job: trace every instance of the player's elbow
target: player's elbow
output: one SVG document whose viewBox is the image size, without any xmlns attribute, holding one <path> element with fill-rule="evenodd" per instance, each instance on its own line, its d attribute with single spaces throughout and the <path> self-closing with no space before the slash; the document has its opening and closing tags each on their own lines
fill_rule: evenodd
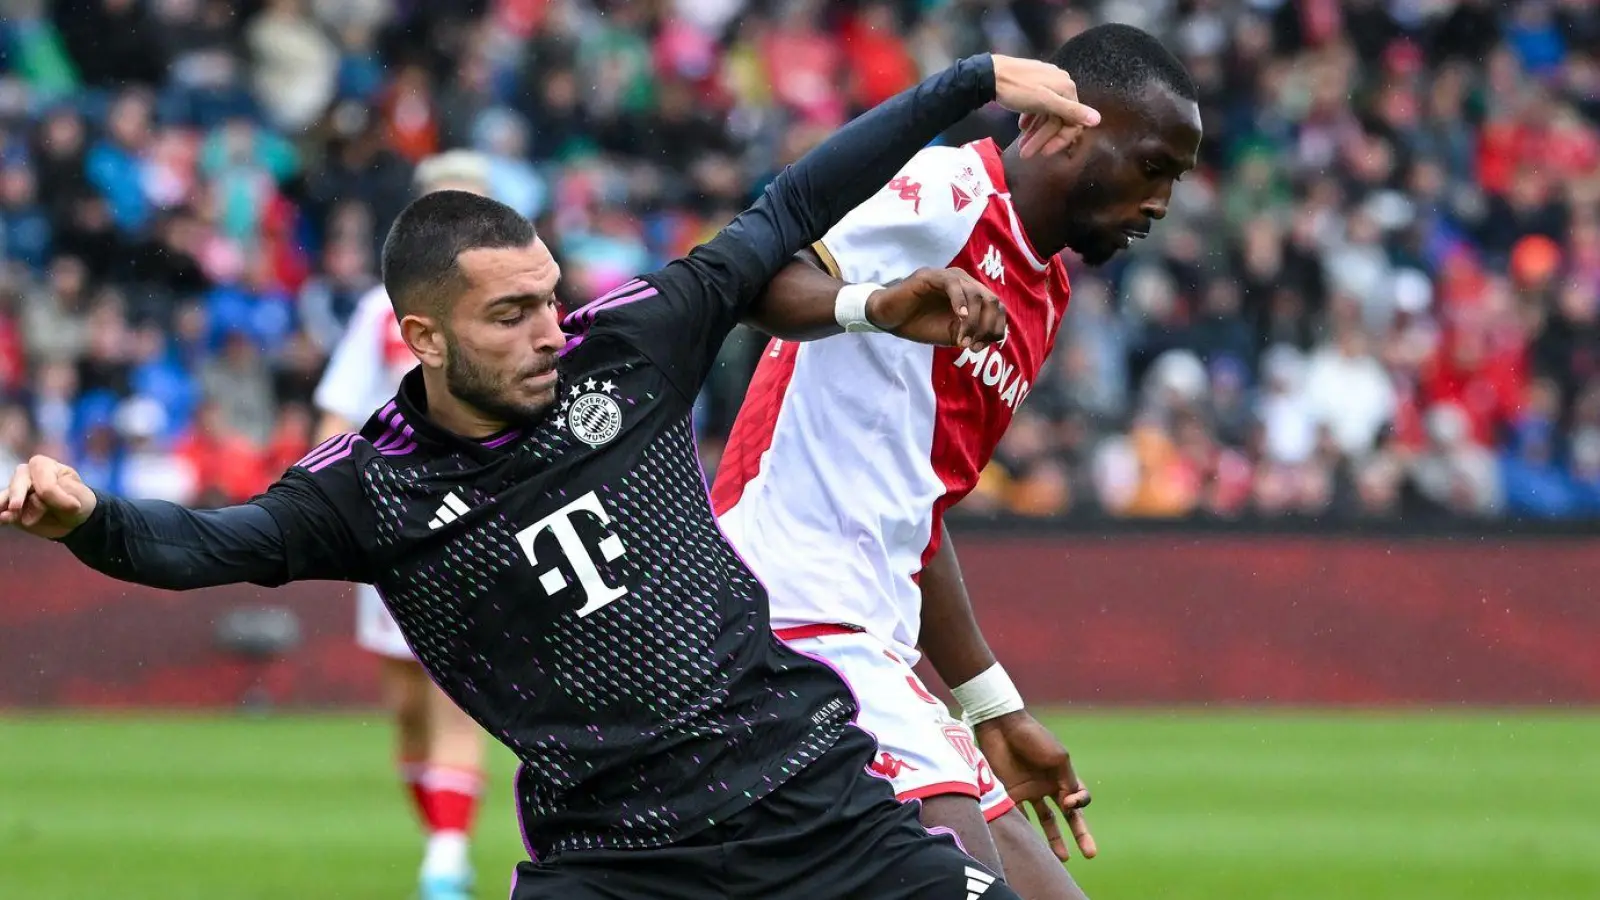
<svg viewBox="0 0 1600 900">
<path fill-rule="evenodd" d="M 842 332 L 836 320 L 834 305 L 838 290 L 844 284 L 828 274 L 813 251 L 807 250 L 799 254 L 774 277 L 761 295 L 748 309 L 743 319 L 744 324 L 778 339 L 792 341 L 816 340 Z"/>
</svg>

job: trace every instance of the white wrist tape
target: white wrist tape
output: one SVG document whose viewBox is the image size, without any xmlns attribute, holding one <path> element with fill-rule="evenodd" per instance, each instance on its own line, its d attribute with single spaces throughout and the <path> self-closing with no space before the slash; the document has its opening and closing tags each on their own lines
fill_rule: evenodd
<svg viewBox="0 0 1600 900">
<path fill-rule="evenodd" d="M 835 304 L 835 316 L 838 323 L 846 332 L 857 333 L 877 333 L 882 331 L 868 319 L 866 310 L 868 299 L 874 292 L 882 289 L 882 285 L 872 283 L 848 284 L 837 292 Z"/>
<path fill-rule="evenodd" d="M 952 688 L 953 695 L 962 708 L 965 722 L 971 726 L 1026 708 L 1023 699 L 1006 672 L 997 662 L 984 672 L 962 684 Z"/>
</svg>

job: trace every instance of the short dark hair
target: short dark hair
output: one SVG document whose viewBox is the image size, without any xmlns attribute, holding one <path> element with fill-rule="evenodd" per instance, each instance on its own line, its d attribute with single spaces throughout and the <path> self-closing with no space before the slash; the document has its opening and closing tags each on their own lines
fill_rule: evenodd
<svg viewBox="0 0 1600 900">
<path fill-rule="evenodd" d="M 411 202 L 396 219 L 384 242 L 381 265 L 383 282 L 397 313 L 442 316 L 447 310 L 447 300 L 460 274 L 456 266 L 460 253 L 475 249 L 524 248 L 537 236 L 532 224 L 511 208 L 492 199 L 464 191 L 446 190 L 427 194 Z"/>
<path fill-rule="evenodd" d="M 1087 29 L 1063 44 L 1050 61 L 1071 75 L 1082 98 L 1112 96 L 1135 101 L 1152 82 L 1162 85 L 1184 100 L 1197 101 L 1197 88 L 1182 62 L 1154 36 L 1138 28 L 1122 24 L 1104 24 Z"/>
</svg>

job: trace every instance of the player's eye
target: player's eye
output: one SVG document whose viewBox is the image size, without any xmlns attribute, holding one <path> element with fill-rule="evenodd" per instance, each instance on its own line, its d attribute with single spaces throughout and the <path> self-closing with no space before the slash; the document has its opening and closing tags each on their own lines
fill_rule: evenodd
<svg viewBox="0 0 1600 900">
<path fill-rule="evenodd" d="M 519 310 L 514 314 L 509 316 L 503 316 L 496 319 L 496 323 L 502 326 L 510 327 L 520 323 L 526 316 L 523 311 Z"/>
<path fill-rule="evenodd" d="M 1154 178 L 1159 178 L 1164 174 L 1163 167 L 1158 163 L 1151 161 L 1147 161 L 1144 165 L 1144 170 L 1147 177 Z"/>
</svg>

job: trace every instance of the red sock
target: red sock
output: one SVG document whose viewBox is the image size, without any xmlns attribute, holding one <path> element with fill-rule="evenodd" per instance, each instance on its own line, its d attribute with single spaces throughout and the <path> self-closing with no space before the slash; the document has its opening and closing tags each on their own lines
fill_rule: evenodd
<svg viewBox="0 0 1600 900">
<path fill-rule="evenodd" d="M 430 765 L 422 772 L 421 783 L 422 803 L 429 832 L 449 832 L 470 833 L 473 823 L 482 786 L 482 775 L 477 771 Z"/>
<path fill-rule="evenodd" d="M 424 774 L 427 768 L 422 762 L 403 760 L 398 765 L 401 781 L 405 785 L 413 807 L 420 821 L 426 826 L 429 821 L 427 795 L 424 785 Z"/>
</svg>

